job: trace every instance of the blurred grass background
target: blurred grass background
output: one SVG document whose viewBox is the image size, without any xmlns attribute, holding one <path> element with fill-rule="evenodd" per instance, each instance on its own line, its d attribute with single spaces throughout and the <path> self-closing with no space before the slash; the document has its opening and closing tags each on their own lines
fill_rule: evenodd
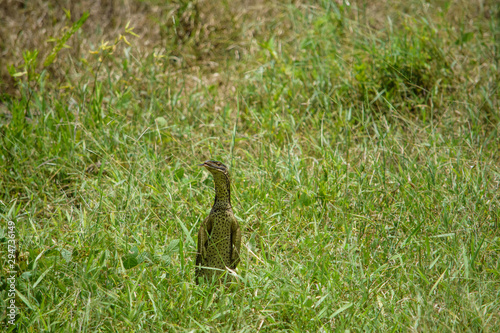
<svg viewBox="0 0 500 333">
<path fill-rule="evenodd" d="M 4 0 L 0 5 L 0 233 L 2 272 L 0 283 L 2 310 L 7 305 L 7 221 L 16 221 L 18 331 L 334 331 L 496 331 L 500 325 L 499 150 L 499 110 L 500 6 L 496 1 L 320 1 L 298 2 L 243 1 L 24 1 Z M 196 229 L 213 204 L 212 177 L 195 165 L 206 159 L 218 159 L 232 168 L 234 210 L 243 231 L 243 256 L 238 271 L 240 284 L 227 289 L 193 284 Z"/>
</svg>

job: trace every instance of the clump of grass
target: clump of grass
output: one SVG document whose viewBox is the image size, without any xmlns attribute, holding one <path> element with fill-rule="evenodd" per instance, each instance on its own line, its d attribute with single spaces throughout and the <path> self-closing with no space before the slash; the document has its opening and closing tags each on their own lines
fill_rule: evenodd
<svg viewBox="0 0 500 333">
<path fill-rule="evenodd" d="M 330 331 L 335 330 L 494 331 L 499 325 L 498 138 L 498 5 L 486 2 L 479 10 L 467 2 L 451 5 L 427 5 L 415 2 L 350 5 L 325 2 L 295 5 L 258 4 L 251 7 L 198 1 L 164 3 L 150 2 L 109 3 L 101 8 L 90 6 L 90 18 L 67 42 L 71 49 L 58 52 L 57 60 L 48 68 L 36 67 L 38 85 L 30 87 L 31 100 L 11 89 L 2 99 L 0 136 L 0 212 L 3 221 L 15 221 L 19 250 L 16 258 L 17 330 L 111 330 Z M 211 205 L 212 179 L 195 164 L 209 158 L 222 160 L 232 167 L 233 206 L 244 233 L 242 262 L 237 271 L 239 283 L 228 288 L 193 283 L 196 230 Z M 42 23 L 51 31 L 59 31 L 79 16 L 80 5 L 69 4 L 69 17 L 61 8 L 38 4 L 47 17 L 66 18 Z M 15 54 L 37 49 L 41 60 L 50 52 L 33 39 L 11 50 Z M 104 46 L 120 40 L 129 21 L 140 38 L 131 37 L 111 50 Z M 0 259 L 4 262 L 7 251 L 7 230 L 4 223 L 0 227 Z M 7 281 L 0 277 L 0 304 L 6 305 Z M 448 18 L 465 14 L 465 7 L 471 19 L 456 22 Z M 112 12 L 113 21 L 100 21 L 99 12 Z M 34 111 L 30 118 L 23 117 L 27 106 Z"/>
</svg>

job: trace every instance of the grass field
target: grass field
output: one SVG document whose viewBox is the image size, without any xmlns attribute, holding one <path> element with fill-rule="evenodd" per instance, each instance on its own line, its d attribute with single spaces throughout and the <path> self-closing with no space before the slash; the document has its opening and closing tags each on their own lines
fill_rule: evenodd
<svg viewBox="0 0 500 333">
<path fill-rule="evenodd" d="M 36 1 L 24 3 L 8 0 L 1 10 L 0 105 L 0 281 L 1 325 L 16 332 L 203 331 L 209 332 L 334 331 L 496 332 L 500 326 L 500 138 L 500 5 L 495 1 L 345 1 L 292 2 L 175 0 L 171 2 L 119 0 L 106 2 Z M 237 270 L 238 283 L 227 288 L 193 283 L 197 230 L 213 204 L 213 180 L 207 171 L 195 165 L 207 159 L 220 160 L 231 168 L 233 209 L 243 231 L 242 260 Z M 10 277 L 8 241 L 13 234 L 17 243 L 15 255 L 16 325 L 8 323 Z"/>
</svg>

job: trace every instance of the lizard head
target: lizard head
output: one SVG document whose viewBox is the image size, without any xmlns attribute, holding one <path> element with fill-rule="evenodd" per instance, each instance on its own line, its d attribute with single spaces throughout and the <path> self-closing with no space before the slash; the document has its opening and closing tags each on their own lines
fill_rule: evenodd
<svg viewBox="0 0 500 333">
<path fill-rule="evenodd" d="M 208 160 L 198 165 L 204 167 L 213 174 L 221 173 L 225 175 L 225 176 L 229 176 L 229 172 L 227 167 L 222 163 L 218 161 Z"/>
</svg>

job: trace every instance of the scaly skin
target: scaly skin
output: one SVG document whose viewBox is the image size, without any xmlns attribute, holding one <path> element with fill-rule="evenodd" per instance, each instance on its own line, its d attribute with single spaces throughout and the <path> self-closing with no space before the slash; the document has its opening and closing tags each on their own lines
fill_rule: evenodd
<svg viewBox="0 0 500 333">
<path fill-rule="evenodd" d="M 225 272 L 227 267 L 234 270 L 240 261 L 239 253 L 241 244 L 241 231 L 232 210 L 230 194 L 230 183 L 229 174 L 226 166 L 220 162 L 214 161 L 206 161 L 199 166 L 204 166 L 207 170 L 211 172 L 214 178 L 215 192 L 215 202 L 208 217 L 203 222 L 200 227 L 198 234 L 198 247 L 196 259 L 196 269 L 195 271 L 196 283 L 199 284 L 202 277 L 207 281 L 212 281 L 213 278 L 217 279 Z"/>
</svg>

